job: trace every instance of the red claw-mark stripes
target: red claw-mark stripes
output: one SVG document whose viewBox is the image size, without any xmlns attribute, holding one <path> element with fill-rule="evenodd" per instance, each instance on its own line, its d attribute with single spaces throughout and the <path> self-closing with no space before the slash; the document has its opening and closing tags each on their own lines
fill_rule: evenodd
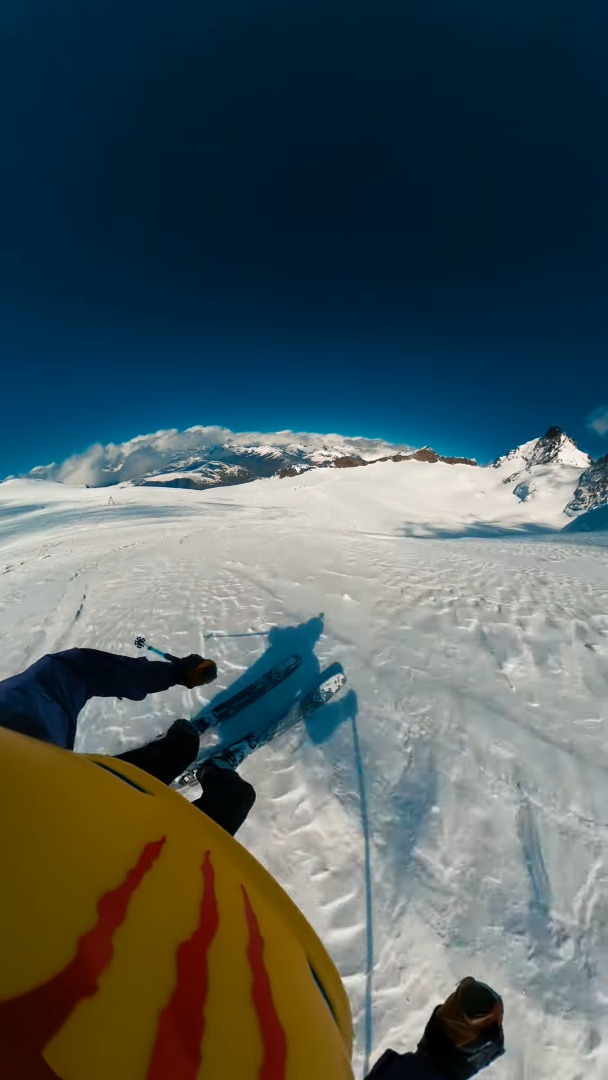
<svg viewBox="0 0 608 1080">
<path fill-rule="evenodd" d="M 287 1039 L 274 1005 L 269 977 L 264 961 L 264 943 L 256 915 L 252 907 L 245 887 L 241 885 L 244 899 L 246 919 L 249 931 L 249 941 L 247 954 L 252 973 L 252 997 L 260 1028 L 264 1052 L 264 1057 L 259 1076 L 261 1080 L 285 1080 L 287 1056 Z"/>
<path fill-rule="evenodd" d="M 209 851 L 207 851 L 202 865 L 203 891 L 198 925 L 193 935 L 179 946 L 177 954 L 177 981 L 170 1000 L 160 1017 L 155 1046 L 147 1080 L 196 1080 L 200 1068 L 205 1021 L 204 1013 L 208 990 L 208 953 L 220 923 L 215 888 L 215 879 Z"/>
<path fill-rule="evenodd" d="M 112 941 L 114 933 L 124 921 L 129 903 L 145 875 L 159 856 L 165 841 L 164 837 L 145 846 L 135 866 L 129 870 L 121 885 L 103 895 L 98 905 L 98 919 L 96 925 L 78 940 L 74 958 L 61 972 L 42 985 L 18 997 L 0 1003 L 0 1076 L 16 1080 L 57 1080 L 57 1076 L 42 1056 L 43 1049 L 62 1027 L 80 1001 L 96 993 L 100 976 L 112 959 L 113 951 Z"/>
<path fill-rule="evenodd" d="M 125 920 L 130 901 L 147 873 L 159 857 L 165 842 L 165 837 L 145 845 L 136 863 L 128 872 L 120 885 L 104 894 L 99 902 L 97 924 L 78 940 L 74 957 L 62 971 L 42 985 L 16 998 L 0 1002 L 0 1078 L 10 1080 L 62 1080 L 43 1057 L 44 1048 L 62 1028 L 79 1003 L 97 992 L 100 977 L 113 958 L 113 935 Z M 176 956 L 176 982 L 168 1003 L 160 1013 L 155 1042 L 146 1080 L 197 1080 L 203 1060 L 206 1003 L 209 991 L 208 955 L 219 926 L 219 914 L 211 855 L 207 850 L 201 867 L 203 888 L 197 927 L 191 937 L 179 945 Z M 246 889 L 241 885 L 248 933 L 247 959 L 252 973 L 251 995 L 262 1038 L 263 1054 L 258 1080 L 286 1080 L 287 1038 L 274 1004 L 269 976 L 264 960 L 264 940 Z"/>
</svg>

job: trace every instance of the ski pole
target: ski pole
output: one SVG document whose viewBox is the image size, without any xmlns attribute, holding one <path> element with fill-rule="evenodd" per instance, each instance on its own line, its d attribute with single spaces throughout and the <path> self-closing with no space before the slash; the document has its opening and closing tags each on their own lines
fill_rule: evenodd
<svg viewBox="0 0 608 1080">
<path fill-rule="evenodd" d="M 149 651 L 173 663 L 179 662 L 179 658 L 167 652 L 163 652 L 148 644 L 144 636 L 138 636 L 134 642 L 135 646 L 139 649 L 145 648 Z"/>
</svg>

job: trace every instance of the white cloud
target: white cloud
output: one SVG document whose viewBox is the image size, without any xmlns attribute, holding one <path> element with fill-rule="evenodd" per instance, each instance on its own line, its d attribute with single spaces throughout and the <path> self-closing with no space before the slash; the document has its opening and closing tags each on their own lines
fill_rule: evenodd
<svg viewBox="0 0 608 1080">
<path fill-rule="evenodd" d="M 594 411 L 587 419 L 586 423 L 587 427 L 595 432 L 602 437 L 608 434 L 608 406 L 602 406 Z"/>
</svg>

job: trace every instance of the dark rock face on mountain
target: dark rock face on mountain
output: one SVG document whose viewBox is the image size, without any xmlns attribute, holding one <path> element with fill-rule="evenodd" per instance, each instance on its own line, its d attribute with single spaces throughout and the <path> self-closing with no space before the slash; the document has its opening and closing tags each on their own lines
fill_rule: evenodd
<svg viewBox="0 0 608 1080">
<path fill-rule="evenodd" d="M 473 467 L 478 467 L 476 460 L 462 457 L 450 457 L 440 456 L 439 460 L 445 463 L 452 465 L 462 464 L 467 465 Z"/>
<path fill-rule="evenodd" d="M 335 459 L 333 462 L 333 468 L 351 468 L 365 466 L 370 463 L 360 458 L 356 458 L 352 456 L 344 456 Z"/>
<path fill-rule="evenodd" d="M 392 460 L 413 460 L 431 463 L 441 462 L 452 465 L 459 464 L 464 464 L 477 467 L 477 462 L 473 459 L 458 457 L 449 457 L 438 455 L 431 447 L 425 447 L 408 456 L 399 455 L 392 458 Z"/>
<path fill-rule="evenodd" d="M 573 515 L 597 508 L 608 503 L 608 453 L 582 473 L 573 497 L 566 507 L 566 512 Z"/>
<path fill-rule="evenodd" d="M 312 466 L 290 465 L 279 470 L 275 475 L 280 479 L 282 479 L 299 476 L 303 473 L 311 470 Z"/>
<path fill-rule="evenodd" d="M 545 435 L 538 440 L 536 447 L 528 459 L 529 466 L 549 464 L 557 459 L 561 451 L 567 442 L 573 442 L 558 426 L 554 426 L 549 429 Z"/>
<path fill-rule="evenodd" d="M 410 460 L 422 461 L 429 463 L 435 463 L 439 461 L 439 455 L 429 447 L 424 447 L 412 454 Z"/>
<path fill-rule="evenodd" d="M 204 490 L 214 487 L 235 485 L 252 482 L 259 477 L 250 470 L 242 467 L 234 466 L 230 468 L 224 468 L 220 466 L 210 475 L 201 473 L 197 474 L 188 473 L 164 478 L 149 477 L 136 482 L 136 486 L 153 487 L 165 487 L 198 490 Z"/>
</svg>

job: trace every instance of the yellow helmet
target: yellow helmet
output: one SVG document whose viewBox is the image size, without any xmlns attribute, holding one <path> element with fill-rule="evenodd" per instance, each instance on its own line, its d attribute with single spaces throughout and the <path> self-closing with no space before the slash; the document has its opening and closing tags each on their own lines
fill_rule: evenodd
<svg viewBox="0 0 608 1080">
<path fill-rule="evenodd" d="M 315 1077 L 352 1080 L 350 1064 L 352 1032 L 348 1001 L 336 970 L 309 923 L 269 873 L 234 839 L 173 791 L 135 767 L 113 758 L 75 754 L 0 728 L 0 841 L 3 862 L 0 900 L 0 1076 L 5 1080 L 310 1080 Z"/>
</svg>

